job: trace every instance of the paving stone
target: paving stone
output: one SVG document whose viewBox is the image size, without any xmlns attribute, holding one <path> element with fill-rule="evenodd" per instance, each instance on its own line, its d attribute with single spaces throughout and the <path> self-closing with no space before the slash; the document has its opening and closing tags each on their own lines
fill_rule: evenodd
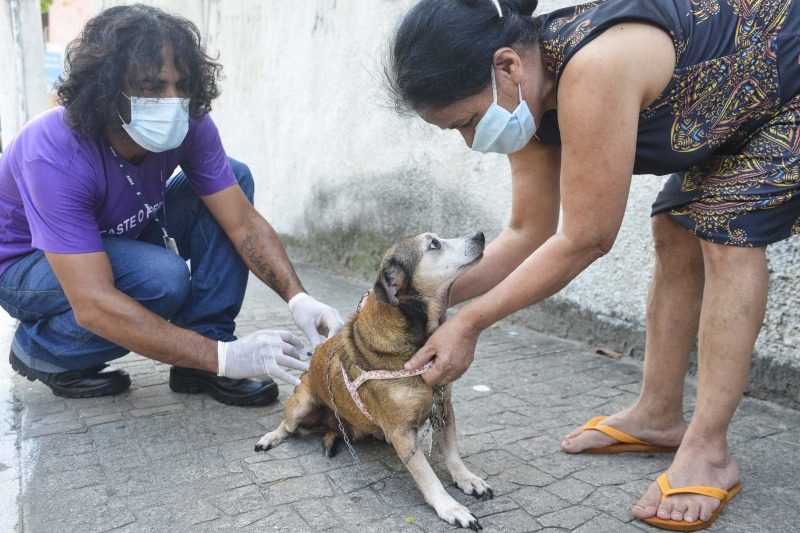
<svg viewBox="0 0 800 533">
<path fill-rule="evenodd" d="M 263 508 L 266 502 L 262 493 L 258 488 L 252 485 L 236 488 L 208 498 L 208 502 L 224 513 L 230 515 L 237 515 Z"/>
<path fill-rule="evenodd" d="M 304 474 L 304 470 L 299 461 L 295 458 L 291 459 L 272 459 L 262 462 L 247 464 L 245 468 L 254 474 L 256 483 L 267 484 L 286 479 L 298 477 Z"/>
<path fill-rule="evenodd" d="M 134 511 L 138 523 L 145 528 L 150 527 L 160 527 L 167 524 L 176 530 L 190 530 L 197 524 L 210 521 L 220 516 L 221 512 L 209 503 L 202 500 L 180 502 L 179 504 L 173 504 L 151 507 Z"/>
<path fill-rule="evenodd" d="M 622 522 L 613 518 L 601 515 L 594 518 L 575 529 L 573 533 L 638 533 L 642 531 L 639 527 L 631 524 Z"/>
<path fill-rule="evenodd" d="M 281 480 L 264 487 L 267 491 L 268 495 L 268 501 L 270 505 L 279 506 L 283 504 L 309 498 L 319 498 L 332 496 L 334 492 L 328 479 L 324 474 L 313 474 L 306 476 Z"/>
<path fill-rule="evenodd" d="M 586 507 L 576 506 L 572 506 L 539 516 L 538 520 L 544 527 L 563 527 L 569 529 L 574 529 L 585 524 L 597 515 L 597 511 Z"/>
<path fill-rule="evenodd" d="M 373 462 L 364 464 L 341 468 L 328 472 L 328 476 L 337 490 L 346 494 L 368 487 L 379 481 L 388 479 L 393 473 L 382 464 L 377 462 Z"/>
<path fill-rule="evenodd" d="M 504 512 L 481 518 L 481 523 L 485 531 L 489 532 L 518 533 L 525 533 L 539 531 L 543 528 L 535 519 L 535 518 L 523 510 L 517 509 L 510 511 Z"/>
<path fill-rule="evenodd" d="M 592 494 L 596 487 L 587 483 L 582 482 L 578 479 L 571 478 L 560 480 L 548 485 L 546 488 L 547 491 L 573 504 L 581 503 L 586 497 Z"/>
<path fill-rule="evenodd" d="M 525 487 L 510 495 L 510 496 L 520 507 L 530 514 L 537 517 L 549 512 L 562 509 L 570 506 L 569 502 L 547 492 L 543 489 L 531 487 Z"/>
<path fill-rule="evenodd" d="M 317 499 L 295 502 L 293 505 L 294 508 L 307 525 L 315 531 L 324 531 L 343 526 L 337 514 L 332 511 L 327 504 L 330 499 Z"/>
<path fill-rule="evenodd" d="M 517 485 L 541 487 L 547 486 L 552 484 L 557 480 L 552 476 L 543 472 L 528 464 L 524 464 L 517 467 L 506 470 L 499 474 L 501 478 Z"/>
</svg>

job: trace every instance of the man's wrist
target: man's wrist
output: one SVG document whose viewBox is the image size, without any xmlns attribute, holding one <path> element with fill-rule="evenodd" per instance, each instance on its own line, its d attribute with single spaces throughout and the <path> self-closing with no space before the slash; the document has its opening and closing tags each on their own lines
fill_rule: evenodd
<svg viewBox="0 0 800 533">
<path fill-rule="evenodd" d="M 290 312 L 293 312 L 295 306 L 298 301 L 307 298 L 305 297 L 310 297 L 306 292 L 300 291 L 291 297 L 287 302 Z"/>
</svg>

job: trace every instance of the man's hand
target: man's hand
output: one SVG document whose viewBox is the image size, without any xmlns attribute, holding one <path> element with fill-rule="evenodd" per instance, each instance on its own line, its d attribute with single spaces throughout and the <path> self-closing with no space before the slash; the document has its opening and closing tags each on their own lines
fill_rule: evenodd
<svg viewBox="0 0 800 533">
<path fill-rule="evenodd" d="M 299 379 L 285 370 L 281 366 L 304 371 L 308 369 L 308 363 L 299 360 L 303 350 L 303 344 L 300 338 L 286 331 L 261 330 L 231 342 L 218 341 L 218 375 L 238 379 L 264 375 L 269 375 L 291 384 L 296 385 L 300 383 Z"/>
<path fill-rule="evenodd" d="M 441 385 L 453 382 L 466 372 L 473 360 L 478 337 L 479 331 L 459 320 L 457 314 L 439 327 L 420 350 L 405 364 L 405 369 L 414 369 L 424 366 L 427 362 L 435 357 L 433 367 L 422 375 L 423 380 L 430 385 Z"/>
<path fill-rule="evenodd" d="M 314 347 L 324 340 L 322 336 L 332 336 L 342 329 L 343 323 L 339 313 L 331 307 L 322 303 L 305 293 L 301 292 L 292 297 L 288 303 L 291 314 L 296 324 L 305 334 Z"/>
</svg>

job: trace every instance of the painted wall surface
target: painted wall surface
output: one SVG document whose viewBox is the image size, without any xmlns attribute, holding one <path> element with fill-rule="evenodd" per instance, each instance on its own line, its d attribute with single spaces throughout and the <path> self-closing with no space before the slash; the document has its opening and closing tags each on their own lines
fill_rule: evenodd
<svg viewBox="0 0 800 533">
<path fill-rule="evenodd" d="M 39 0 L 6 0 L 0 3 L 0 82 L 0 148 L 7 145 L 23 125 L 31 118 L 46 109 L 46 93 L 45 72 L 43 60 L 44 48 Z"/>
<path fill-rule="evenodd" d="M 382 84 L 382 62 L 389 38 L 401 14 L 413 4 L 413 0 L 165 0 L 151 3 L 191 18 L 208 38 L 209 51 L 218 51 L 224 69 L 223 93 L 212 111 L 229 154 L 250 164 L 257 179 L 257 208 L 285 235 L 318 243 L 320 247 L 346 247 L 348 240 L 369 246 L 392 241 L 396 236 L 430 230 L 449 236 L 482 228 L 490 237 L 496 235 L 508 219 L 510 202 L 510 170 L 505 157 L 470 152 L 457 133 L 437 130 L 417 118 L 397 115 Z M 613 251 L 592 266 L 557 296 L 517 317 L 533 326 L 601 344 L 611 349 L 641 355 L 645 302 L 653 259 L 649 223 L 650 206 L 664 178 L 652 176 L 636 176 L 623 226 Z M 800 239 L 774 245 L 769 252 L 771 284 L 769 311 L 757 345 L 756 388 L 799 398 L 796 369 L 800 368 L 800 299 L 797 292 Z M 541 0 L 540 13 L 577 2 L 562 0 Z M 122 2 L 107 0 L 98 3 L 107 6 Z"/>
</svg>

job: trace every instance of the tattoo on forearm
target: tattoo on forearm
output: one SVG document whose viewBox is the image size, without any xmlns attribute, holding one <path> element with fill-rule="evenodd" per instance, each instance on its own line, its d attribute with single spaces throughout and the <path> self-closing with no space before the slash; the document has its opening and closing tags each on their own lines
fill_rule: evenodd
<svg viewBox="0 0 800 533">
<path fill-rule="evenodd" d="M 255 244 L 255 240 L 253 236 L 248 234 L 242 242 L 242 253 L 254 267 L 257 272 L 261 274 L 270 287 L 276 287 L 278 281 L 276 275 L 268 266 L 258 254 Z"/>
</svg>

